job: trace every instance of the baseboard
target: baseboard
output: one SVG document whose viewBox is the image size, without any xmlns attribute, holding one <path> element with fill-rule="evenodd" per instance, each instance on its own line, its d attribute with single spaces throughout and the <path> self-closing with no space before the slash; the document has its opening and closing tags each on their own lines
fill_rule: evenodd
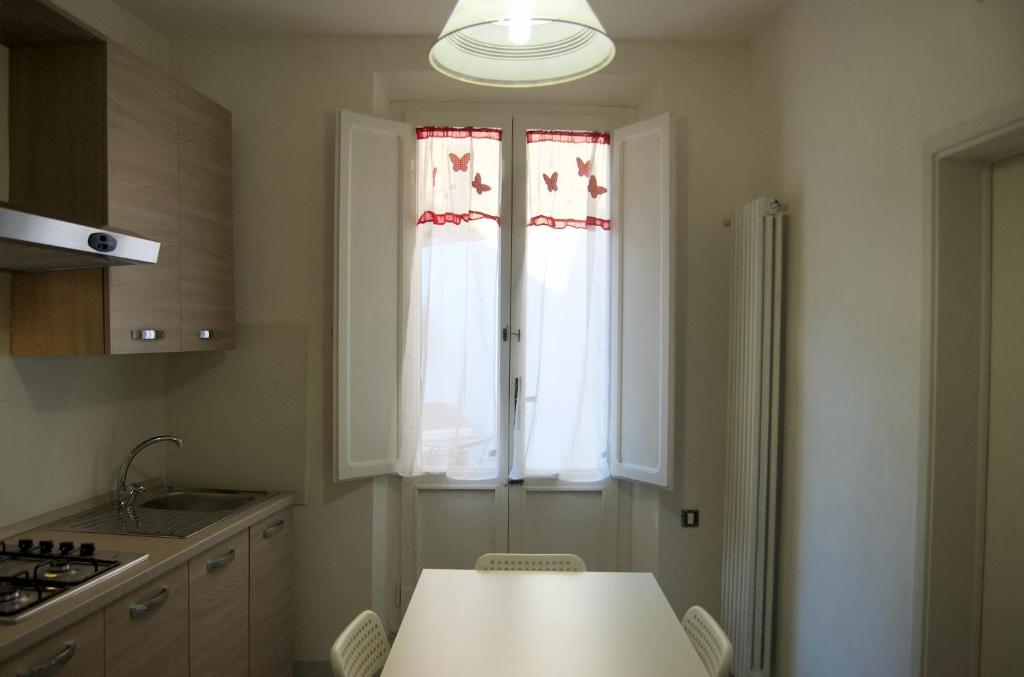
<svg viewBox="0 0 1024 677">
<path fill-rule="evenodd" d="M 295 661 L 293 664 L 293 677 L 333 677 L 329 661 Z"/>
</svg>

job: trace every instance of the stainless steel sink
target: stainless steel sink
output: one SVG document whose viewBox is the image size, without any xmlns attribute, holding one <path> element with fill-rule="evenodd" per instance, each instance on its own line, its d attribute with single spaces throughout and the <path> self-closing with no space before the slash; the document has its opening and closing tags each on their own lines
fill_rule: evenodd
<svg viewBox="0 0 1024 677">
<path fill-rule="evenodd" d="M 175 491 L 143 501 L 138 509 L 190 511 L 203 512 L 234 511 L 251 502 L 251 498 L 244 495 L 218 493 L 202 491 Z"/>
<path fill-rule="evenodd" d="M 50 529 L 83 532 L 157 536 L 184 538 L 192 535 L 229 517 L 266 496 L 267 492 L 237 491 L 194 489 L 180 489 L 168 487 L 144 496 L 132 514 L 120 513 L 116 501 L 57 521 L 45 526 Z"/>
</svg>

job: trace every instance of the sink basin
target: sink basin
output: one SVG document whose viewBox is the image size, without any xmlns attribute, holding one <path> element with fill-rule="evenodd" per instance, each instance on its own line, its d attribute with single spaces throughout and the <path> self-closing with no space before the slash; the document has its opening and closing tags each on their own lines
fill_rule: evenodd
<svg viewBox="0 0 1024 677">
<path fill-rule="evenodd" d="M 184 538 L 226 519 L 268 495 L 264 492 L 223 491 L 204 489 L 189 489 L 166 487 L 151 495 L 144 494 L 139 497 L 134 511 L 130 514 L 120 512 L 116 503 L 108 504 L 53 522 L 47 527 L 59 530 Z"/>
<path fill-rule="evenodd" d="M 139 508 L 154 510 L 170 510 L 204 512 L 228 511 L 235 510 L 249 502 L 253 499 L 245 495 L 181 491 L 179 492 L 172 492 L 147 500 L 139 504 Z"/>
</svg>

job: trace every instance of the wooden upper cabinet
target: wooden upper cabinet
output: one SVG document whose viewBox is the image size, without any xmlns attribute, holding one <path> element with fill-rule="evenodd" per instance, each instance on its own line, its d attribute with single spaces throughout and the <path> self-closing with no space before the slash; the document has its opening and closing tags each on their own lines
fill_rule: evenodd
<svg viewBox="0 0 1024 677">
<path fill-rule="evenodd" d="M 158 262 L 152 265 L 111 267 L 107 271 L 108 320 L 108 353 L 173 352 L 181 349 L 181 315 L 178 180 L 179 157 L 178 82 L 119 46 L 109 44 L 107 66 L 107 160 L 108 222 L 111 229 L 159 241 L 162 245 Z"/>
<path fill-rule="evenodd" d="M 181 253 L 181 338 L 183 351 L 231 349 L 234 344 L 233 234 L 231 113 L 188 87 L 179 86 L 179 193 Z"/>
<path fill-rule="evenodd" d="M 12 289 L 12 355 L 17 356 L 89 355 L 231 349 L 234 341 L 231 113 L 116 44 L 11 47 L 11 205 L 29 211 L 160 241 L 159 263 L 98 269 L 14 274 Z"/>
</svg>

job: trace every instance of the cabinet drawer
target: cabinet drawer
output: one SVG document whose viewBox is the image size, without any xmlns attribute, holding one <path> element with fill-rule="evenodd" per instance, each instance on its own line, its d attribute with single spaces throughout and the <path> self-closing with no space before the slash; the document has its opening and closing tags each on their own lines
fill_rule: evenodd
<svg viewBox="0 0 1024 677">
<path fill-rule="evenodd" d="M 189 561 L 189 635 L 190 677 L 249 677 L 249 536 L 246 530 Z"/>
<path fill-rule="evenodd" d="M 292 675 L 292 611 L 291 604 L 293 568 L 291 561 L 293 533 L 292 509 L 288 508 L 266 519 L 250 528 L 250 605 L 251 641 L 250 656 L 252 677 L 286 677 Z"/>
<path fill-rule="evenodd" d="M 106 677 L 177 677 L 188 674 L 188 579 L 186 566 L 181 566 L 163 577 L 139 588 L 104 609 L 106 637 Z"/>
<path fill-rule="evenodd" d="M 52 636 L 0 665 L 0 677 L 48 677 L 52 676 L 83 677 L 102 677 L 104 673 L 104 634 L 103 615 L 101 611 Z"/>
</svg>

